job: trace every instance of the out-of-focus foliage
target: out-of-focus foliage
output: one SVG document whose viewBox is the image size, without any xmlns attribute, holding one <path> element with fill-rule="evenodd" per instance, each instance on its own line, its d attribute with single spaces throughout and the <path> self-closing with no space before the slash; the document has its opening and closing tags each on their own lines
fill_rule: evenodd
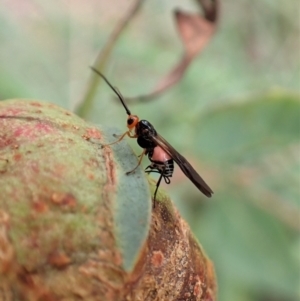
<svg viewBox="0 0 300 301">
<path fill-rule="evenodd" d="M 212 200 L 207 201 L 177 169 L 172 182 L 167 188 L 180 209 L 215 264 L 219 282 L 219 301 L 286 301 L 299 299 L 300 223 L 299 216 L 300 188 L 299 129 L 300 109 L 299 4 L 297 0 L 282 1 L 276 0 L 248 0 L 240 1 L 228 0 L 222 1 L 220 26 L 213 40 L 190 67 L 182 82 L 157 100 L 130 106 L 133 112 L 153 123 L 159 132 L 177 149 L 189 159 L 215 192 Z M 50 1 L 5 1 L 0 12 L 0 95 L 2 99 L 16 97 L 34 97 L 54 102 L 68 108 L 75 108 L 76 104 L 83 99 L 90 66 L 113 28 L 128 6 L 128 1 Z M 105 73 L 110 80 L 124 95 L 133 96 L 148 93 L 158 80 L 176 61 L 182 51 L 171 15 L 174 6 L 193 11 L 195 7 L 191 1 L 145 1 L 143 8 L 118 41 Z M 101 103 L 96 101 L 89 119 L 95 123 L 99 119 L 106 124 L 125 129 L 126 115 L 123 109 L 112 97 L 112 91 L 101 85 Z M 131 142 L 136 151 L 141 151 Z"/>
</svg>

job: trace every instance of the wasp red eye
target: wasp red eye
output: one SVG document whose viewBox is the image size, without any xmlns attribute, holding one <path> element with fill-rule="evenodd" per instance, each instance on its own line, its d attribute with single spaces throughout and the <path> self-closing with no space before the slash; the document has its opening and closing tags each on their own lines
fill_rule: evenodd
<svg viewBox="0 0 300 301">
<path fill-rule="evenodd" d="M 129 115 L 127 121 L 127 126 L 129 129 L 133 129 L 137 124 L 139 122 L 139 118 L 135 115 Z"/>
</svg>

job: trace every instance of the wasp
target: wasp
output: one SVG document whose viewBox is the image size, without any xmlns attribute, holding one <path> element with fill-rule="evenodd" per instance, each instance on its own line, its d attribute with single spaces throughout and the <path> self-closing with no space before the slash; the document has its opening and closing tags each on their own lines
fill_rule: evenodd
<svg viewBox="0 0 300 301">
<path fill-rule="evenodd" d="M 172 177 L 174 169 L 174 161 L 176 162 L 183 172 L 202 193 L 208 197 L 212 196 L 213 192 L 212 190 L 195 170 L 189 162 L 179 153 L 160 135 L 157 132 L 151 123 L 146 120 L 140 120 L 138 116 L 132 114 L 125 103 L 124 98 L 118 90 L 117 88 L 113 87 L 106 77 L 95 68 L 91 67 L 91 69 L 101 77 L 115 93 L 118 97 L 124 108 L 128 116 L 127 121 L 127 128 L 129 129 L 114 142 L 103 146 L 111 145 L 119 142 L 126 136 L 137 139 L 137 143 L 143 150 L 142 154 L 139 157 L 138 165 L 132 170 L 126 173 L 127 175 L 133 173 L 141 163 L 144 155 L 147 155 L 151 163 L 145 170 L 146 173 L 159 173 L 160 175 L 156 185 L 153 200 L 153 207 L 155 207 L 156 195 L 162 179 L 168 184 L 171 182 L 170 178 Z"/>
</svg>

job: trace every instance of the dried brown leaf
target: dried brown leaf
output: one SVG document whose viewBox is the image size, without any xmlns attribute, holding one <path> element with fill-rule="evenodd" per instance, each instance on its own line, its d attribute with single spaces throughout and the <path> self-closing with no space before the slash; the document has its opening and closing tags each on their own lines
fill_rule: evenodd
<svg viewBox="0 0 300 301">
<path fill-rule="evenodd" d="M 183 43 L 184 49 L 184 53 L 182 58 L 176 66 L 164 77 L 160 80 L 154 89 L 150 94 L 126 99 L 130 101 L 143 100 L 148 100 L 160 94 L 177 83 L 183 76 L 187 68 L 193 60 L 203 49 L 207 44 L 213 35 L 216 28 L 218 7 L 218 0 L 197 0 L 198 4 L 202 7 L 203 15 L 183 12 L 179 10 L 175 10 L 175 18 L 179 34 Z"/>
</svg>

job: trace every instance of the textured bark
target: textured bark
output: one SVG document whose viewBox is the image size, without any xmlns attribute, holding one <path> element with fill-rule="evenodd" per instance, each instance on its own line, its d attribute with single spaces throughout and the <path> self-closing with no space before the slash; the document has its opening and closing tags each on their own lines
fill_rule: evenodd
<svg viewBox="0 0 300 301">
<path fill-rule="evenodd" d="M 169 198 L 165 197 L 155 208 L 152 214 L 151 227 L 147 243 L 139 262 L 134 272 L 129 278 L 125 300 L 136 301 L 141 301 L 145 300 L 150 301 L 168 300 L 181 301 L 197 301 L 195 300 L 211 301 L 216 300 L 216 285 L 213 265 L 208 259 L 191 232 L 186 222 L 180 216 L 178 212 L 171 203 Z"/>
<path fill-rule="evenodd" d="M 35 101 L 12 100 L 0 102 L 0 301 L 58 301 L 81 300 L 93 301 L 166 300 L 206 300 L 215 300 L 216 287 L 214 273 L 212 265 L 167 196 L 159 192 L 157 207 L 153 210 L 149 233 L 145 237 L 145 242 L 138 252 L 135 265 L 130 269 L 124 268 L 124 258 L 115 229 L 114 211 L 120 196 L 126 199 L 126 195 L 119 195 L 120 177 L 125 177 L 124 171 L 120 169 L 119 159 L 109 147 L 101 149 L 99 143 L 106 133 L 86 123 L 81 119 L 65 110 L 54 105 Z M 139 190 L 138 184 L 134 189 Z"/>
</svg>

